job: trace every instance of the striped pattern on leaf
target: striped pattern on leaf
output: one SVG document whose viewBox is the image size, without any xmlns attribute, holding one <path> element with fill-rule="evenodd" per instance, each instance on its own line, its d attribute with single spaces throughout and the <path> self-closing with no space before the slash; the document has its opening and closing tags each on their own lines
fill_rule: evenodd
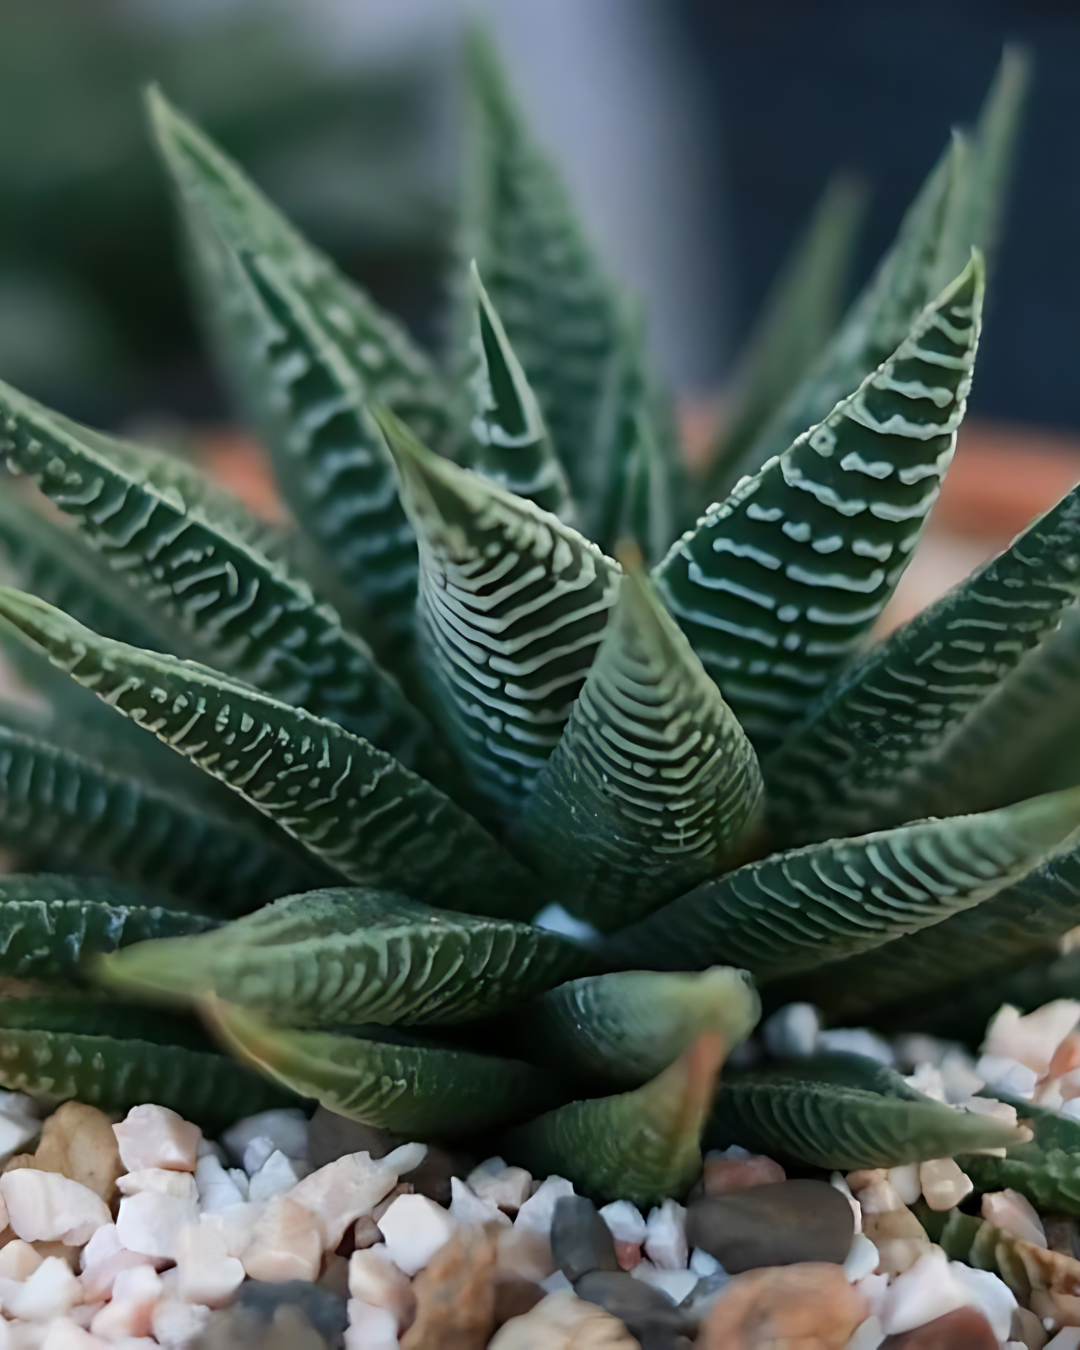
<svg viewBox="0 0 1080 1350">
<path fill-rule="evenodd" d="M 543 1069 L 517 1061 L 441 1045 L 415 1043 L 409 1038 L 377 1039 L 361 1033 L 353 1036 L 273 1028 L 249 1010 L 216 1001 L 207 1005 L 206 1014 L 223 1042 L 238 1056 L 281 1085 L 346 1118 L 416 1138 L 451 1138 L 486 1130 L 526 1117 L 560 1099 L 558 1083 Z"/>
<path fill-rule="evenodd" d="M 86 687 L 233 790 L 301 842 L 313 856 L 352 882 L 401 891 L 450 908 L 528 918 L 539 905 L 530 876 L 500 849 L 482 827 L 435 788 L 387 755 L 339 726 L 272 699 L 209 668 L 150 653 L 99 637 L 34 597 L 0 587 L 0 616 Z"/>
<path fill-rule="evenodd" d="M 87 539 L 178 629 L 187 647 L 273 696 L 339 722 L 409 764 L 439 774 L 445 766 L 428 724 L 406 699 L 396 681 L 379 667 L 366 644 L 344 630 L 334 610 L 317 602 L 308 586 L 243 539 L 214 524 L 197 502 L 188 501 L 173 485 L 160 490 L 141 466 L 141 450 L 101 437 L 44 408 L 6 386 L 0 385 L 0 445 L 12 470 L 30 474 L 49 498 L 75 518 Z"/>
<path fill-rule="evenodd" d="M 92 862 L 120 878 L 235 914 L 314 882 L 326 873 L 316 865 L 306 866 L 284 838 L 276 848 L 260 827 L 223 819 L 171 791 L 124 772 L 112 770 L 40 735 L 0 725 L 0 837 L 9 847 L 46 849 L 55 860 Z"/>
<path fill-rule="evenodd" d="M 479 789 L 510 814 L 516 812 L 558 742 L 600 642 L 610 609 L 616 599 L 620 567 L 588 540 L 550 514 L 425 450 L 401 423 L 385 412 L 379 416 L 401 470 L 406 508 L 419 538 L 421 643 L 432 708 Z"/>
<path fill-rule="evenodd" d="M 917 817 L 934 801 L 938 746 L 998 688 L 1026 653 L 1056 627 L 1064 610 L 1080 595 L 1080 487 L 1033 524 L 1004 551 L 888 637 L 840 678 L 794 735 L 763 764 L 772 816 L 782 837 L 795 840 L 856 832 Z"/>
<path fill-rule="evenodd" d="M 761 778 L 754 749 L 680 630 L 659 602 L 648 579 L 633 569 L 621 581 L 620 597 L 560 742 L 539 774 L 523 815 L 520 846 L 538 872 L 554 886 L 561 904 L 603 930 L 623 927 L 705 877 L 717 874 L 754 829 L 761 809 Z"/>
<path fill-rule="evenodd" d="M 565 472 L 553 449 L 535 396 L 513 350 L 502 323 L 473 263 L 469 274 L 475 295 L 477 321 L 473 341 L 475 364 L 470 382 L 473 394 L 474 414 L 471 431 L 476 444 L 475 467 L 499 486 L 574 524 L 575 512 Z"/>
<path fill-rule="evenodd" d="M 775 979 L 863 952 L 929 927 L 931 945 L 944 918 L 984 902 L 1032 869 L 1080 825 L 1080 787 L 986 814 L 921 822 L 859 838 L 831 840 L 768 858 L 706 883 L 608 940 L 605 953 L 623 966 L 642 962 L 660 969 L 700 968 L 721 960 L 739 963 L 761 979 Z"/>
<path fill-rule="evenodd" d="M 836 1054 L 725 1076 L 705 1132 L 705 1143 L 712 1148 L 725 1148 L 734 1143 L 774 1158 L 829 1169 L 886 1168 L 985 1148 L 1008 1147 L 1024 1137 L 1020 1132 L 985 1116 L 961 1112 L 910 1089 L 896 1073 L 857 1056 Z"/>
<path fill-rule="evenodd" d="M 591 966 L 588 955 L 567 939 L 531 925 L 439 911 L 401 896 L 364 889 L 328 888 L 291 896 L 210 935 L 145 943 L 110 960 L 101 970 L 110 987 L 152 997 L 192 999 L 207 992 L 261 1013 L 272 1021 L 297 1026 L 331 1027 L 372 1023 L 462 1022 L 520 1002 Z"/>
<path fill-rule="evenodd" d="M 0 878 L 0 975 L 25 979 L 80 978 L 83 959 L 92 954 L 111 951 L 145 940 L 207 931 L 218 926 L 220 920 L 159 905 L 151 894 L 98 878 L 41 874 L 10 874 Z"/>
<path fill-rule="evenodd" d="M 510 1050 L 572 1079 L 591 1095 L 607 1086 L 634 1088 L 659 1075 L 704 1032 L 716 1033 L 728 1054 L 750 1034 L 760 1017 L 760 1000 L 747 972 L 718 966 L 701 973 L 666 973 L 641 970 L 589 976 L 560 985 L 524 1008 L 498 1020 Z"/>
<path fill-rule="evenodd" d="M 845 660 L 852 655 L 888 601 L 908 561 L 954 451 L 957 429 L 964 414 L 981 324 L 984 268 L 975 256 L 960 276 L 922 313 L 894 354 L 849 397 L 754 478 L 740 484 L 727 501 L 710 509 L 694 530 L 676 543 L 655 573 L 663 598 L 759 750 L 771 748 L 804 713 Z"/>
<path fill-rule="evenodd" d="M 673 1196 L 683 1197 L 702 1169 L 701 1134 L 712 1102 L 723 1051 L 720 1036 L 704 1032 L 689 1049 L 658 1076 L 637 1089 L 618 1095 L 571 1102 L 507 1133 L 499 1147 L 506 1157 L 541 1176 L 555 1175 L 569 1179 L 577 1191 L 598 1201 L 627 1199 L 645 1209 Z"/>
</svg>

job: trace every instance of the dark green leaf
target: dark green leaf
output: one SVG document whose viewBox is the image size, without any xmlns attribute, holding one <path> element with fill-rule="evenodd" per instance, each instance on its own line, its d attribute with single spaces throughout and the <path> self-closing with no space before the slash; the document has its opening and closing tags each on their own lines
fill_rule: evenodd
<svg viewBox="0 0 1080 1350">
<path fill-rule="evenodd" d="M 725 503 L 711 507 L 694 530 L 675 543 L 655 573 L 662 596 L 760 752 L 775 745 L 802 716 L 843 663 L 854 654 L 886 604 L 906 566 L 954 451 L 957 429 L 964 414 L 981 324 L 984 268 L 976 255 L 958 278 L 919 315 L 898 349 L 819 425 L 810 429 L 752 479 L 743 481 Z"/>
<path fill-rule="evenodd" d="M 110 987 L 142 996 L 189 999 L 209 993 L 291 1026 L 335 1027 L 369 1023 L 463 1022 L 520 1002 L 589 967 L 587 954 L 567 939 L 530 925 L 443 912 L 390 893 L 333 887 L 286 898 L 209 935 L 144 943 L 102 964 L 101 971 Z"/>
<path fill-rule="evenodd" d="M 515 814 L 559 740 L 600 642 L 610 609 L 616 600 L 619 566 L 581 535 L 538 507 L 425 450 L 400 422 L 385 412 L 378 414 L 400 468 L 406 508 L 420 541 L 420 643 L 432 707 L 479 790 L 509 813 Z"/>
<path fill-rule="evenodd" d="M 1008 1147 L 1018 1138 L 1017 1131 L 985 1116 L 958 1111 L 910 1089 L 899 1075 L 856 1055 L 831 1055 L 796 1061 L 762 1070 L 725 1074 L 704 1138 L 709 1146 L 722 1148 L 734 1144 L 777 1158 L 829 1169 L 887 1168 L 911 1162 L 956 1155 L 974 1149 Z"/>
<path fill-rule="evenodd" d="M 704 1032 L 717 1033 L 727 1054 L 748 1036 L 760 1016 L 760 1000 L 746 972 L 718 966 L 699 974 L 629 971 L 582 978 L 564 984 L 500 1021 L 509 1046 L 523 1057 L 570 1077 L 592 1094 L 610 1089 L 638 1087 L 660 1074 Z"/>
<path fill-rule="evenodd" d="M 448 1138 L 481 1131 L 525 1117 L 560 1098 L 557 1082 L 542 1069 L 516 1061 L 443 1046 L 401 1043 L 315 1031 L 298 1031 L 273 1028 L 248 1010 L 215 1002 L 208 1014 L 221 1037 L 233 1052 L 284 1087 L 316 1100 L 333 1113 L 416 1138 Z"/>
<path fill-rule="evenodd" d="M 720 871 L 761 823 L 761 778 L 754 749 L 680 630 L 661 605 L 647 579 L 634 569 L 622 579 L 619 599 L 558 746 L 537 777 L 523 814 L 520 846 L 536 870 L 552 884 L 563 905 L 605 931 L 623 927 L 704 878 Z"/>
<path fill-rule="evenodd" d="M 507 1158 L 525 1165 L 537 1176 L 557 1175 L 569 1179 L 579 1192 L 600 1201 L 627 1199 L 643 1208 L 686 1194 L 702 1168 L 701 1135 L 714 1095 L 717 1076 L 724 1051 L 719 1035 L 704 1033 L 682 1056 L 655 1078 L 635 1090 L 623 1094 L 572 1102 L 506 1134 L 501 1146 Z"/>
<path fill-rule="evenodd" d="M 85 686 L 242 796 L 304 845 L 317 858 L 352 882 L 400 891 L 446 907 L 517 917 L 529 917 L 538 906 L 532 881 L 471 817 L 433 787 L 385 754 L 337 725 L 276 701 L 211 669 L 101 638 L 35 598 L 0 587 L 0 617 Z"/>
</svg>

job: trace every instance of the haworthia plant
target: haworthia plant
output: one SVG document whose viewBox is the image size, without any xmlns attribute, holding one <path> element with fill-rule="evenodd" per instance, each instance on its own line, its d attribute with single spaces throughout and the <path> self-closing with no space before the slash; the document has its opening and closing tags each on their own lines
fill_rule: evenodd
<svg viewBox="0 0 1080 1350">
<path fill-rule="evenodd" d="M 297 531 L 270 530 L 183 460 L 88 430 L 0 384 L 3 454 L 29 490 L 0 483 L 0 550 L 15 588 L 0 589 L 0 636 L 44 712 L 0 709 L 0 832 L 34 875 L 0 884 L 0 970 L 51 990 L 31 999 L 0 998 L 0 1085 L 123 1107 L 153 1099 L 211 1123 L 297 1097 L 401 1134 L 490 1145 L 599 1199 L 685 1197 L 708 1140 L 779 1151 L 805 1166 L 876 1165 L 1014 1143 L 1018 1135 L 881 1081 L 812 1065 L 727 1072 L 713 1112 L 718 1065 L 750 1033 L 760 1006 L 795 992 L 884 1018 L 917 1004 L 923 1029 L 966 977 L 1004 978 L 1080 921 L 1075 744 L 1045 712 L 1073 699 L 1072 626 L 1080 575 L 1079 499 L 1072 493 L 992 564 L 878 647 L 858 655 L 907 563 L 950 460 L 974 368 L 984 295 L 981 249 L 993 242 L 1025 71 L 1010 55 L 974 134 L 956 138 L 920 193 L 882 266 L 830 338 L 851 198 L 832 195 L 750 372 L 738 432 L 749 477 L 690 525 L 679 441 L 639 312 L 607 274 L 482 34 L 471 38 L 466 65 L 466 167 L 450 349 L 433 358 L 297 232 L 229 159 L 158 93 L 149 99 L 154 131 L 180 205 L 190 267 L 222 373 L 266 446 Z M 134 1001 L 62 1001 L 63 986 L 91 978 Z M 248 1067 L 239 1073 L 198 1028 L 191 1007 Z"/>
<path fill-rule="evenodd" d="M 661 594 L 759 750 L 769 750 L 785 737 L 857 647 L 883 609 L 906 566 L 951 460 L 970 387 L 981 323 L 984 267 L 976 255 L 961 274 L 919 315 L 893 354 L 820 423 L 704 515 L 694 530 L 677 542 L 655 572 Z"/>
<path fill-rule="evenodd" d="M 1080 1215 L 1080 1121 L 1005 1094 L 995 1095 L 1016 1110 L 1020 1121 L 1032 1131 L 1033 1139 L 1009 1148 L 1004 1156 L 971 1156 L 963 1158 L 963 1165 L 980 1190 L 996 1191 L 1007 1188 L 1017 1191 L 1042 1208 L 1060 1213 Z"/>
</svg>

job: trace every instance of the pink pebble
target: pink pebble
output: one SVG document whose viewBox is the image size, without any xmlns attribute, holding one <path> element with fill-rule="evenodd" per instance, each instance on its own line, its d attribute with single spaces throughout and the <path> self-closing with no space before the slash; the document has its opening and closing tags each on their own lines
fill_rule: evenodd
<svg viewBox="0 0 1080 1350">
<path fill-rule="evenodd" d="M 619 1266 L 623 1271 L 633 1271 L 640 1263 L 642 1258 L 640 1245 L 631 1242 L 615 1240 L 614 1246 Z"/>
<path fill-rule="evenodd" d="M 746 1158 L 718 1158 L 706 1159 L 704 1163 L 704 1190 L 706 1197 L 714 1197 L 749 1188 L 786 1181 L 786 1172 L 780 1164 L 765 1155 L 756 1155 Z"/>
</svg>

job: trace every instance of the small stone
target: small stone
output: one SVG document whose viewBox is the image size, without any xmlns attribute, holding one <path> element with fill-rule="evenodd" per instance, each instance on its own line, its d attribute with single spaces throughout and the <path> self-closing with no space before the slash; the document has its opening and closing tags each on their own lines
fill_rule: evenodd
<svg viewBox="0 0 1080 1350">
<path fill-rule="evenodd" d="M 714 1197 L 760 1185 L 775 1184 L 786 1180 L 786 1172 L 780 1164 L 763 1155 L 753 1155 L 747 1159 L 710 1157 L 704 1160 L 703 1192 L 706 1197 Z"/>
<path fill-rule="evenodd" d="M 619 1267 L 614 1242 L 610 1231 L 592 1203 L 584 1197 L 572 1195 L 560 1197 L 555 1204 L 550 1234 L 552 1253 L 555 1263 L 572 1284 L 590 1270 L 616 1271 Z"/>
<path fill-rule="evenodd" d="M 86 1303 L 104 1302 L 112 1297 L 115 1281 L 122 1271 L 141 1265 L 155 1269 L 155 1258 L 122 1249 L 116 1253 L 88 1265 L 79 1278 L 83 1289 L 83 1298 Z"/>
<path fill-rule="evenodd" d="M 214 1154 L 206 1154 L 198 1158 L 194 1176 L 198 1194 L 199 1209 L 203 1212 L 213 1212 L 244 1203 L 248 1197 L 239 1188 L 235 1179 Z"/>
<path fill-rule="evenodd" d="M 153 1191 L 144 1191 L 120 1200 L 116 1226 L 123 1246 L 130 1250 L 155 1257 L 174 1259 L 179 1234 L 184 1225 L 199 1220 L 196 1202 Z"/>
<path fill-rule="evenodd" d="M 298 1183 L 288 1194 L 289 1198 L 319 1217 L 325 1229 L 325 1250 L 334 1250 L 340 1242 L 345 1230 L 363 1214 L 370 1214 L 377 1204 L 391 1191 L 403 1172 L 413 1170 L 424 1158 L 428 1146 L 421 1144 L 407 1144 L 377 1160 L 364 1153 L 345 1155 L 322 1167 Z"/>
<path fill-rule="evenodd" d="M 482 1164 L 470 1173 L 466 1180 L 477 1196 L 488 1201 L 511 1216 L 515 1215 L 531 1194 L 532 1175 L 525 1168 L 503 1165 L 493 1170 Z M 503 1163 L 500 1158 L 496 1162 Z"/>
<path fill-rule="evenodd" d="M 392 1260 L 384 1245 L 353 1252 L 348 1262 L 348 1290 L 351 1297 L 367 1304 L 384 1308 L 394 1315 L 399 1331 L 408 1328 L 414 1320 L 416 1308 L 416 1295 L 411 1281 Z"/>
<path fill-rule="evenodd" d="M 113 1341 L 128 1337 L 148 1337 L 151 1333 L 154 1308 L 163 1295 L 163 1283 L 151 1266 L 141 1265 L 124 1270 L 117 1276 L 113 1289 L 113 1298 L 93 1318 L 90 1328 L 94 1334 Z"/>
<path fill-rule="evenodd" d="M 1046 1236 L 1039 1216 L 1028 1200 L 1015 1190 L 1007 1189 L 998 1192 L 992 1192 L 982 1195 L 981 1216 L 995 1226 L 1036 1246 L 1047 1247 Z"/>
<path fill-rule="evenodd" d="M 31 1244 L 20 1239 L 15 1239 L 6 1243 L 0 1250 L 0 1278 L 23 1281 L 38 1268 L 44 1259 Z"/>
<path fill-rule="evenodd" d="M 764 1266 L 777 1266 L 809 1261 L 843 1263 L 849 1252 L 855 1224 L 849 1202 L 829 1183 L 813 1180 L 792 1180 L 696 1202 L 687 1213 L 687 1237 L 690 1245 L 708 1250 L 732 1274 Z"/>
<path fill-rule="evenodd" d="M 521 1206 L 514 1222 L 515 1228 L 527 1228 L 546 1235 L 550 1233 L 556 1203 L 561 1197 L 574 1195 L 574 1189 L 571 1182 L 558 1176 L 549 1176 L 541 1184 L 533 1195 Z"/>
<path fill-rule="evenodd" d="M 848 1183 L 840 1172 L 833 1172 L 830 1176 L 829 1184 L 844 1196 L 852 1210 L 856 1233 L 862 1232 L 862 1209 L 860 1203 L 856 1200 Z"/>
<path fill-rule="evenodd" d="M 891 1182 L 886 1179 L 857 1190 L 852 1188 L 861 1208 L 864 1217 L 869 1214 L 893 1212 L 905 1208 L 905 1202 Z"/>
<path fill-rule="evenodd" d="M 548 1234 L 514 1226 L 510 1229 L 501 1231 L 497 1236 L 497 1272 L 499 1278 L 518 1278 L 540 1283 L 554 1272 L 555 1266 Z"/>
<path fill-rule="evenodd" d="M 644 1246 L 645 1254 L 658 1269 L 671 1271 L 685 1269 L 689 1253 L 686 1229 L 687 1210 L 673 1199 L 666 1199 L 662 1205 L 651 1210 L 647 1222 L 647 1234 Z"/>
<path fill-rule="evenodd" d="M 80 1252 L 79 1264 L 80 1270 L 86 1270 L 92 1265 L 114 1255 L 124 1249 L 114 1224 L 110 1223 L 98 1228 Z"/>
<path fill-rule="evenodd" d="M 724 1269 L 714 1256 L 700 1248 L 695 1248 L 691 1253 L 688 1263 L 688 1268 L 701 1278 L 707 1278 L 716 1275 L 726 1275 Z"/>
<path fill-rule="evenodd" d="M 82 1287 L 68 1264 L 60 1258 L 52 1257 L 45 1259 L 22 1283 L 4 1282 L 2 1295 L 4 1312 L 11 1318 L 40 1322 L 63 1316 L 82 1301 Z"/>
<path fill-rule="evenodd" d="M 757 1350 L 774 1344 L 816 1350 L 841 1350 L 867 1314 L 866 1299 L 846 1281 L 840 1266 L 811 1261 L 801 1265 L 760 1269 L 737 1275 L 721 1292 L 708 1315 L 695 1350 Z"/>
<path fill-rule="evenodd" d="M 851 1249 L 843 1265 L 844 1275 L 852 1285 L 865 1276 L 873 1273 L 878 1267 L 880 1255 L 877 1247 L 871 1239 L 864 1234 L 858 1233 L 853 1236 Z"/>
<path fill-rule="evenodd" d="M 304 1112 L 298 1108 L 281 1108 L 267 1111 L 240 1120 L 222 1134 L 221 1143 L 236 1163 L 241 1164 L 246 1148 L 253 1139 L 260 1137 L 270 1140 L 272 1144 L 270 1151 L 279 1150 L 292 1160 L 308 1161 L 309 1144 L 309 1122 Z"/>
<path fill-rule="evenodd" d="M 40 1341 L 40 1350 L 108 1350 L 108 1343 L 93 1335 L 70 1317 L 62 1317 L 50 1321 L 44 1335 L 44 1339 Z M 6 1347 L 12 1344 L 10 1331 L 6 1338 L 0 1335 L 0 1344 Z"/>
<path fill-rule="evenodd" d="M 809 1003 L 792 1003 L 782 1007 L 774 1013 L 762 1024 L 761 1031 L 766 1048 L 773 1057 L 779 1059 L 808 1057 L 815 1052 L 821 1027 L 819 1011 Z"/>
<path fill-rule="evenodd" d="M 33 1166 L 36 1170 L 59 1173 L 87 1187 L 111 1205 L 116 1195 L 116 1181 L 124 1170 L 112 1124 L 105 1113 L 92 1106 L 73 1101 L 66 1101 L 43 1123 L 40 1143 L 33 1157 Z"/>
<path fill-rule="evenodd" d="M 887 1289 L 877 1312 L 886 1333 L 890 1335 L 911 1330 L 970 1303 L 967 1288 L 956 1278 L 945 1255 L 940 1248 L 935 1247 L 921 1257 L 906 1271 L 897 1276 Z"/>
<path fill-rule="evenodd" d="M 547 1296 L 528 1313 L 511 1319 L 497 1331 L 489 1346 L 489 1350 L 639 1350 L 639 1344 L 621 1321 L 598 1306 L 583 1300 L 570 1291 Z"/>
<path fill-rule="evenodd" d="M 245 1277 L 245 1268 L 239 1259 L 229 1256 L 224 1239 L 219 1231 L 209 1224 L 188 1223 L 181 1229 L 174 1249 L 177 1266 L 177 1293 L 180 1299 L 188 1303 L 204 1305 L 212 1309 L 226 1306 Z"/>
<path fill-rule="evenodd" d="M 372 1216 L 362 1215 L 356 1221 L 353 1228 L 353 1246 L 355 1250 L 362 1250 L 383 1243 L 383 1238 L 377 1224 Z"/>
<path fill-rule="evenodd" d="M 146 1168 L 158 1168 L 194 1172 L 201 1132 L 197 1126 L 185 1120 L 175 1112 L 162 1106 L 147 1104 L 132 1108 L 123 1122 L 112 1126 L 124 1167 L 130 1172 Z"/>
<path fill-rule="evenodd" d="M 45 1240 L 60 1240 L 72 1246 L 80 1246 L 86 1243 L 98 1227 L 111 1222 L 109 1209 L 99 1195 L 82 1184 L 60 1174 L 32 1169 L 20 1169 L 0 1176 L 0 1192 L 7 1208 L 9 1224 L 16 1235 L 26 1241 Z"/>
<path fill-rule="evenodd" d="M 264 1322 L 273 1322 L 284 1307 L 302 1311 L 305 1321 L 331 1344 L 343 1333 L 348 1321 L 345 1300 L 322 1287 L 305 1281 L 264 1282 L 254 1279 L 245 1282 L 239 1289 L 238 1304 Z"/>
<path fill-rule="evenodd" d="M 976 1073 L 990 1089 L 1005 1095 L 1030 1100 L 1034 1093 L 1038 1077 L 1035 1071 L 1011 1057 L 983 1054 L 976 1064 Z"/>
<path fill-rule="evenodd" d="M 698 1284 L 699 1277 L 688 1269 L 674 1270 L 657 1268 L 650 1262 L 642 1261 L 635 1273 L 635 1277 L 664 1293 L 670 1300 L 673 1305 L 679 1305 L 691 1294 Z"/>
<path fill-rule="evenodd" d="M 251 1239 L 240 1255 L 246 1274 L 254 1280 L 275 1283 L 300 1280 L 314 1283 L 319 1273 L 324 1244 L 322 1225 L 318 1217 L 288 1196 L 274 1196 L 266 1205 L 255 1224 Z"/>
<path fill-rule="evenodd" d="M 972 1181 L 960 1168 L 951 1157 L 924 1161 L 919 1167 L 919 1181 L 922 1194 L 929 1208 L 937 1212 L 944 1212 L 956 1207 L 974 1188 Z"/>
<path fill-rule="evenodd" d="M 847 1186 L 854 1195 L 862 1190 L 881 1182 L 886 1182 L 888 1178 L 888 1170 L 883 1168 L 859 1169 L 848 1173 L 845 1178 Z"/>
<path fill-rule="evenodd" d="M 241 1165 L 244 1172 L 250 1177 L 259 1171 L 272 1154 L 277 1152 L 272 1139 L 264 1135 L 259 1135 L 251 1140 L 244 1151 Z"/>
<path fill-rule="evenodd" d="M 154 1307 L 151 1319 L 151 1333 L 159 1344 L 169 1350 L 187 1350 L 207 1325 L 211 1312 L 211 1308 L 171 1298 L 163 1298 Z"/>
<path fill-rule="evenodd" d="M 647 1222 L 640 1212 L 630 1201 L 622 1200 L 606 1204 L 599 1212 L 615 1240 L 640 1245 L 644 1243 L 647 1233 Z"/>
<path fill-rule="evenodd" d="M 415 1321 L 401 1338 L 401 1350 L 484 1350 L 495 1329 L 495 1297 L 493 1279 L 496 1255 L 494 1239 L 475 1230 L 459 1230 L 435 1255 L 417 1277 L 414 1286 L 417 1303 Z"/>
<path fill-rule="evenodd" d="M 396 1199 L 404 1195 L 415 1195 L 415 1189 L 412 1183 L 399 1181 L 379 1203 L 372 1209 L 372 1216 L 377 1224 Z M 453 1197 L 453 1186 L 450 1193 Z"/>
<path fill-rule="evenodd" d="M 495 1299 L 495 1323 L 498 1328 L 512 1318 L 522 1316 L 538 1304 L 545 1296 L 545 1292 L 538 1283 L 517 1278 L 497 1279 L 494 1285 Z"/>
<path fill-rule="evenodd" d="M 614 1245 L 619 1268 L 628 1272 L 633 1271 L 640 1263 L 642 1259 L 641 1247 L 636 1243 L 615 1240 Z"/>
<path fill-rule="evenodd" d="M 921 1195 L 920 1174 L 919 1166 L 916 1162 L 890 1168 L 887 1174 L 888 1181 L 899 1196 L 904 1205 L 914 1205 Z"/>
<path fill-rule="evenodd" d="M 412 1276 L 425 1267 L 434 1255 L 454 1235 L 456 1224 L 449 1212 L 426 1197 L 417 1195 L 401 1195 L 380 1220 L 379 1226 L 384 1237 L 389 1255 L 396 1265 L 408 1275 Z"/>
<path fill-rule="evenodd" d="M 665 1331 L 673 1332 L 679 1330 L 679 1319 L 671 1298 L 660 1289 L 640 1279 L 622 1272 L 591 1271 L 575 1283 L 575 1293 L 581 1298 L 596 1304 L 623 1321 L 632 1333 L 640 1339 L 647 1334 Z"/>
<path fill-rule="evenodd" d="M 818 1035 L 816 1047 L 817 1052 L 855 1054 L 868 1058 L 891 1068 L 895 1062 L 895 1056 L 889 1043 L 880 1036 L 866 1028 L 835 1028 L 823 1030 Z"/>
<path fill-rule="evenodd" d="M 903 1208 L 895 1211 L 867 1215 L 864 1221 L 864 1235 L 876 1246 L 879 1256 L 878 1269 L 894 1277 L 906 1271 L 931 1248 L 929 1237 L 911 1210 Z"/>
<path fill-rule="evenodd" d="M 407 1142 L 404 1136 L 349 1120 L 320 1106 L 310 1121 L 308 1141 L 308 1161 L 314 1168 L 320 1168 L 344 1155 L 365 1152 L 373 1159 L 380 1160 Z M 451 1202 L 451 1177 L 456 1176 L 469 1176 L 473 1162 L 461 1155 L 429 1145 L 423 1158 L 408 1171 L 400 1172 L 413 1186 L 415 1193 L 425 1195 L 445 1206 Z"/>
<path fill-rule="evenodd" d="M 1013 1320 L 1013 1315 L 1018 1306 L 1016 1296 L 995 1272 L 972 1267 L 962 1262 L 955 1261 L 950 1263 L 950 1272 L 967 1290 L 969 1303 L 980 1311 L 989 1321 L 995 1337 L 999 1342 L 1008 1339 Z"/>
<path fill-rule="evenodd" d="M 264 1216 L 268 1205 L 253 1205 L 244 1203 L 200 1215 L 199 1222 L 205 1226 L 219 1232 L 225 1243 L 227 1254 L 232 1257 L 241 1257 L 253 1239 L 257 1226 Z M 311 1216 L 316 1230 L 321 1238 L 321 1228 L 315 1216 Z"/>
<path fill-rule="evenodd" d="M 159 1168 L 146 1168 L 121 1175 L 117 1182 L 117 1189 L 122 1196 L 129 1196 L 144 1192 L 169 1195 L 193 1205 L 198 1204 L 198 1190 L 195 1178 L 191 1173 Z"/>
<path fill-rule="evenodd" d="M 270 1199 L 273 1195 L 284 1194 L 293 1189 L 302 1178 L 306 1168 L 298 1164 L 288 1157 L 280 1150 L 275 1150 L 250 1178 L 248 1199 L 253 1203 Z"/>
<path fill-rule="evenodd" d="M 1080 1024 L 1080 1002 L 1069 999 L 1059 999 L 1046 1004 L 1029 1014 L 1022 1016 L 1017 1008 L 1008 1004 L 1002 1006 L 988 1026 L 983 1049 L 985 1054 L 1016 1060 L 1028 1067 L 1040 1078 L 1046 1076 L 1059 1045 Z"/>
<path fill-rule="evenodd" d="M 462 1226 L 482 1227 L 490 1222 L 502 1227 L 509 1227 L 511 1223 L 510 1217 L 489 1200 L 483 1199 L 465 1182 L 455 1176 L 452 1180 L 452 1199 L 449 1211 L 457 1223 Z"/>
<path fill-rule="evenodd" d="M 384 1309 L 355 1300 L 348 1300 L 348 1324 L 344 1337 L 344 1350 L 400 1350 L 396 1323 L 392 1315 Z"/>
<path fill-rule="evenodd" d="M 962 1307 L 937 1317 L 903 1333 L 891 1335 L 882 1343 L 881 1350 L 998 1350 L 999 1344 L 986 1318 L 972 1307 Z"/>
</svg>

